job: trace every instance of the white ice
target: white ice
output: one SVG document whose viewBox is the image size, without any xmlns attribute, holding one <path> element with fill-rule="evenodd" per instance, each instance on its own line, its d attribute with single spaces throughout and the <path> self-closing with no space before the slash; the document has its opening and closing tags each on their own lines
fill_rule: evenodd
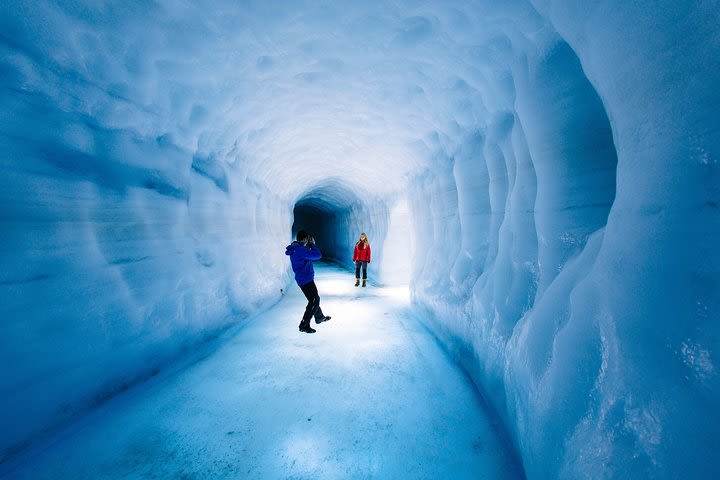
<svg viewBox="0 0 720 480">
<path fill-rule="evenodd" d="M 281 299 L 281 289 L 294 288 L 284 250 L 296 229 L 311 225 L 325 254 L 347 267 L 359 232 L 366 231 L 372 244 L 371 280 L 393 286 L 408 285 L 411 305 L 420 311 L 429 329 L 492 407 L 528 478 L 720 478 L 720 359 L 720 11 L 717 0 L 632 1 L 622 0 L 204 0 L 5 0 L 0 3 L 0 464 L 11 462 L 121 394 L 188 361 L 189 354 L 212 343 Z"/>
<path fill-rule="evenodd" d="M 345 269 L 320 265 L 317 283 L 325 313 L 333 318 L 312 335 L 299 333 L 296 326 L 307 302 L 296 286 L 274 307 L 243 324 L 210 355 L 180 373 L 161 377 L 116 399 L 67 431 L 61 432 L 40 457 L 30 456 L 8 473 L 18 479 L 44 478 L 105 479 L 134 478 L 306 478 L 325 479 L 348 478 L 522 478 L 522 470 L 509 453 L 506 440 L 470 381 L 428 332 L 410 306 L 407 288 L 353 286 L 353 273 Z"/>
</svg>

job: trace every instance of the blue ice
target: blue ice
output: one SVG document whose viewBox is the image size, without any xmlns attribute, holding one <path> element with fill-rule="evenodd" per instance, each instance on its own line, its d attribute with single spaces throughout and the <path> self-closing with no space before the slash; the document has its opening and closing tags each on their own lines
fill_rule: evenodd
<svg viewBox="0 0 720 480">
<path fill-rule="evenodd" d="M 298 288 L 292 288 L 276 306 L 244 323 L 216 346 L 207 350 L 200 361 L 176 374 L 164 375 L 111 401 L 77 425 L 59 433 L 39 454 L 29 455 L 10 472 L 13 478 L 258 478 L 523 478 L 523 473 L 499 424 L 466 376 L 429 333 L 410 307 L 408 287 L 379 287 L 372 284 L 364 290 L 354 288 L 352 272 L 335 266 L 319 265 L 317 283 L 324 311 L 333 315 L 332 320 L 317 327 L 316 335 L 299 334 L 296 327 L 306 302 Z"/>
<path fill-rule="evenodd" d="M 720 360 L 720 68 L 720 6 L 713 0 L 658 2 L 544 0 L 184 1 L 6 0 L 0 3 L 0 385 L 0 471 L 28 475 L 96 476 L 205 474 L 243 477 L 248 471 L 224 472 L 228 464 L 278 476 L 483 476 L 544 478 L 720 478 Z M 367 233 L 374 251 L 366 297 L 336 282 L 341 270 L 323 269 L 328 308 L 336 301 L 338 315 L 311 340 L 296 332 L 300 303 L 283 249 L 298 228 L 311 228 L 328 260 L 347 270 L 359 232 Z M 398 306 L 387 292 L 407 290 L 410 305 Z M 288 399 L 300 395 L 307 388 L 304 410 Z"/>
</svg>

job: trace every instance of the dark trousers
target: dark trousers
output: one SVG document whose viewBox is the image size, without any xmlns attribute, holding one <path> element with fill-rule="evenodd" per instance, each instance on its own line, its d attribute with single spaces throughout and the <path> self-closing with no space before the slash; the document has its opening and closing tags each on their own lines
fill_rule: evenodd
<svg viewBox="0 0 720 480">
<path fill-rule="evenodd" d="M 355 274 L 356 278 L 360 278 L 360 269 L 362 268 L 363 275 L 362 279 L 367 279 L 367 262 L 365 261 L 359 260 L 357 261 L 356 262 L 356 269 Z"/>
<path fill-rule="evenodd" d="M 309 324 L 310 319 L 314 316 L 317 323 L 318 319 L 322 321 L 324 315 L 320 307 L 320 299 L 318 291 L 314 281 L 312 281 L 300 287 L 303 293 L 307 299 L 308 303 L 302 319 L 303 322 Z"/>
</svg>

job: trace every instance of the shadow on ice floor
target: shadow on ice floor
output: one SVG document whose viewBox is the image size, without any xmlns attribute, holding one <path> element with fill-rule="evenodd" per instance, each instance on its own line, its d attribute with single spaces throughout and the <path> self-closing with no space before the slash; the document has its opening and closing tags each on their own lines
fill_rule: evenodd
<svg viewBox="0 0 720 480">
<path fill-rule="evenodd" d="M 251 320 L 213 354 L 180 373 L 163 379 L 150 388 L 135 389 L 100 410 L 14 469 L 11 478 L 62 478 L 85 479 L 108 478 L 389 478 L 522 478 L 523 473 L 497 435 L 497 427 L 464 374 L 455 366 L 409 308 L 407 288 L 353 287 L 353 274 L 334 266 L 318 265 L 317 281 L 323 309 L 333 320 L 315 327 L 319 331 L 311 336 L 296 329 L 306 301 L 295 285 L 275 307 Z"/>
</svg>

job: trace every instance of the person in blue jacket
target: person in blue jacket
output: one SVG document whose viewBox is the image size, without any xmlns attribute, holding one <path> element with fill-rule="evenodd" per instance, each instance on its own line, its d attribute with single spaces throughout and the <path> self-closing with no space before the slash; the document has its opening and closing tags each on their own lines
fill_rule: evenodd
<svg viewBox="0 0 720 480">
<path fill-rule="evenodd" d="M 296 281 L 308 301 L 303 317 L 299 325 L 299 331 L 307 333 L 314 333 L 317 331 L 310 326 L 311 319 L 314 315 L 316 325 L 331 319 L 330 315 L 325 317 L 320 307 L 320 299 L 318 291 L 314 281 L 314 274 L 313 261 L 321 259 L 322 255 L 313 238 L 304 230 L 297 231 L 296 240 L 286 247 L 286 255 L 290 256 L 291 263 L 295 276 Z"/>
</svg>

